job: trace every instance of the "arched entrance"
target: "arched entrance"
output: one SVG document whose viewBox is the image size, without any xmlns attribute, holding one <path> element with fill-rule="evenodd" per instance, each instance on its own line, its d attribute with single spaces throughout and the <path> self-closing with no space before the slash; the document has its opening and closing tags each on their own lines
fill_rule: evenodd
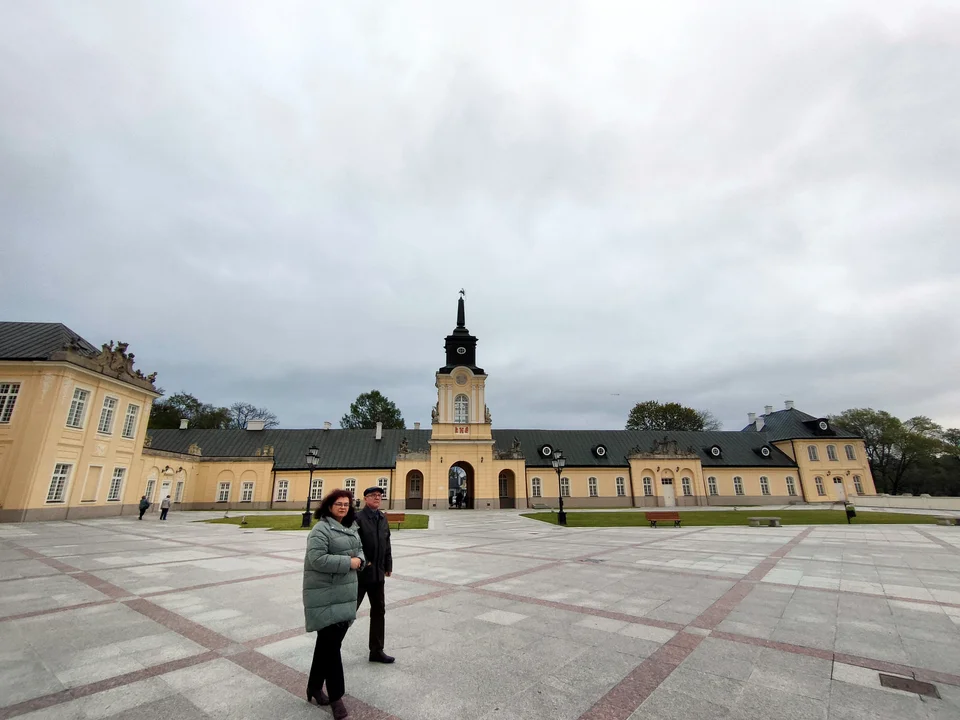
<svg viewBox="0 0 960 720">
<path fill-rule="evenodd" d="M 516 484 L 514 472 L 506 469 L 499 472 L 499 503 L 501 509 L 512 509 L 516 507 Z"/>
<path fill-rule="evenodd" d="M 448 497 L 449 507 L 457 509 L 471 509 L 475 507 L 475 488 L 473 467 L 465 461 L 459 461 L 451 466 L 448 475 Z"/>
<path fill-rule="evenodd" d="M 421 510 L 423 506 L 422 494 L 423 492 L 423 474 L 418 470 L 412 470 L 407 473 L 406 479 L 405 502 L 405 509 L 412 509 Z"/>
</svg>

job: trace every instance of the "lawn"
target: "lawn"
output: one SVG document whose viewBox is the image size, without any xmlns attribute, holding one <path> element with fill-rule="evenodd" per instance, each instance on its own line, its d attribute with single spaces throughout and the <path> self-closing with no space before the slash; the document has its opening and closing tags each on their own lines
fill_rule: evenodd
<svg viewBox="0 0 960 720">
<path fill-rule="evenodd" d="M 245 529 L 256 528 L 274 530 L 301 530 L 302 517 L 298 515 L 269 515 L 247 514 L 245 523 L 241 526 Z M 428 529 L 428 515 L 406 513 L 404 522 L 400 524 L 400 529 Z M 202 521 L 207 523 L 240 525 L 242 516 L 233 517 Z M 397 523 L 390 523 L 391 530 L 396 531 Z M 311 528 L 315 521 L 311 520 Z"/>
<path fill-rule="evenodd" d="M 844 510 L 793 510 L 771 511 L 760 508 L 751 508 L 738 511 L 680 511 L 683 526 L 748 526 L 747 517 L 780 517 L 782 525 L 810 525 L 847 524 L 847 519 Z M 603 527 L 650 526 L 642 511 L 624 512 L 567 512 L 567 527 Z M 921 515 L 875 512 L 858 512 L 851 524 L 936 524 L 936 518 L 928 515 Z M 525 513 L 523 516 L 557 525 L 557 514 L 548 512 Z M 659 527 L 672 527 L 672 521 L 659 521 Z"/>
</svg>

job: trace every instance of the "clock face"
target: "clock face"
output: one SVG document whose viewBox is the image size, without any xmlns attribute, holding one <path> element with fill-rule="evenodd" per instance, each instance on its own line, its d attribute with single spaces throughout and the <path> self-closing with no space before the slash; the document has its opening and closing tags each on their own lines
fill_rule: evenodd
<svg viewBox="0 0 960 720">
<path fill-rule="evenodd" d="M 462 346 L 461 346 L 457 348 L 457 353 L 461 355 L 467 354 L 466 353 L 466 348 Z"/>
<path fill-rule="evenodd" d="M 467 379 L 466 375 L 460 374 L 456 376 L 456 383 L 461 386 L 466 384 L 467 383 Z"/>
</svg>

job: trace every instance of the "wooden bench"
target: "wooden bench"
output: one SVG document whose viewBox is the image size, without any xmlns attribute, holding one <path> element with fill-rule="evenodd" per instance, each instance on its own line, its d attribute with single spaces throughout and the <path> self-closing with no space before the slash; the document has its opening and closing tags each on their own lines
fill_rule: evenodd
<svg viewBox="0 0 960 720">
<path fill-rule="evenodd" d="M 552 510 L 551 506 L 547 504 L 541 503 L 534 503 L 530 506 L 534 509 L 541 510 Z"/>
<path fill-rule="evenodd" d="M 681 518 L 679 512 L 645 512 L 645 518 L 649 521 L 652 528 L 657 528 L 657 522 L 661 520 L 666 521 L 674 520 L 674 527 L 681 527 Z"/>
<path fill-rule="evenodd" d="M 951 525 L 960 525 L 960 517 L 950 516 L 938 516 L 937 521 L 938 525 L 950 526 Z"/>
<path fill-rule="evenodd" d="M 751 527 L 757 527 L 764 525 L 771 527 L 781 527 L 781 519 L 778 517 L 749 517 L 748 522 Z"/>
<path fill-rule="evenodd" d="M 391 523 L 397 523 L 397 529 L 400 530 L 400 524 L 404 522 L 405 518 L 405 513 L 393 513 L 389 512 L 385 514 L 388 525 Z"/>
</svg>

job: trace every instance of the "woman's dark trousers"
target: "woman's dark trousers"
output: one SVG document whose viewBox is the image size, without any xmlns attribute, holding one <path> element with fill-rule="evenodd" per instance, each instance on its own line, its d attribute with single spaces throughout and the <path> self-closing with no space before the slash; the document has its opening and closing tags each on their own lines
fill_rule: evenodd
<svg viewBox="0 0 960 720">
<path fill-rule="evenodd" d="M 309 677 L 308 686 L 318 693 L 325 680 L 327 693 L 331 702 L 341 699 L 345 692 L 345 688 L 341 655 L 341 645 L 349 626 L 346 621 L 322 628 L 317 633 L 317 638 Z"/>
</svg>

